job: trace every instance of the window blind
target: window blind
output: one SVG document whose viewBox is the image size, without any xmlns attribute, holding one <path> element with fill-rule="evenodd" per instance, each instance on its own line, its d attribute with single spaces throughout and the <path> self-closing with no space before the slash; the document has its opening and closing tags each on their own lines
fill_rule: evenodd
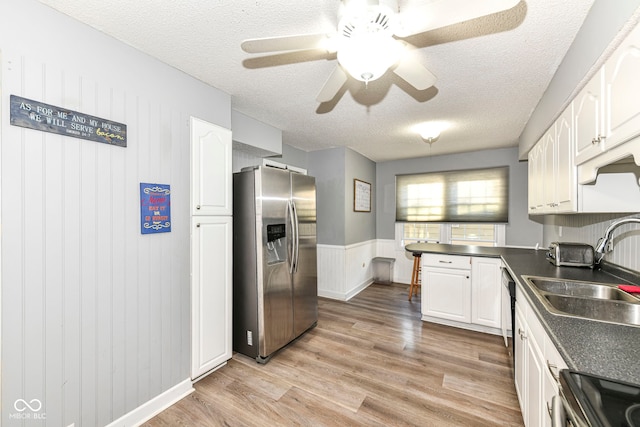
<svg viewBox="0 0 640 427">
<path fill-rule="evenodd" d="M 508 222 L 508 201 L 509 167 L 504 167 L 440 172 L 396 176 L 396 222 L 479 222 L 504 223 Z"/>
</svg>

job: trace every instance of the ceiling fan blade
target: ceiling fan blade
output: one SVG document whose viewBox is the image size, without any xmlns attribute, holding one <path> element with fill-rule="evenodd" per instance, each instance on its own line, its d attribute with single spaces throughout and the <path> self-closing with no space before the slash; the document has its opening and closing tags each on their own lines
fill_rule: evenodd
<svg viewBox="0 0 640 427">
<path fill-rule="evenodd" d="M 437 80 L 436 76 L 434 75 L 420 63 L 412 57 L 407 55 L 399 63 L 393 70 L 394 73 L 406 81 L 412 86 L 418 90 L 424 90 L 434 85 Z"/>
<path fill-rule="evenodd" d="M 481 17 L 509 9 L 518 4 L 521 0 L 437 0 L 416 8 L 412 8 L 410 15 L 408 14 L 401 15 L 402 23 L 394 34 L 400 37 L 405 37 Z"/>
<path fill-rule="evenodd" d="M 329 77 L 320 91 L 317 96 L 316 100 L 321 103 L 331 101 L 336 95 L 340 90 L 344 84 L 347 80 L 347 74 L 342 70 L 341 66 L 337 65 L 332 73 Z"/>
<path fill-rule="evenodd" d="M 328 49 L 328 41 L 331 35 L 323 34 L 305 34 L 299 35 L 250 39 L 244 40 L 241 44 L 242 49 L 248 53 L 261 53 L 298 50 L 321 49 Z"/>
</svg>

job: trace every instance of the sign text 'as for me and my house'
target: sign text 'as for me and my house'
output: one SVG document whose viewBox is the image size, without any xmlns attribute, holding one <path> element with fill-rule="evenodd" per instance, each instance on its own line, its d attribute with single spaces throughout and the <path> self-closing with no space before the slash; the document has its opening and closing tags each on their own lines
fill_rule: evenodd
<svg viewBox="0 0 640 427">
<path fill-rule="evenodd" d="M 89 140 L 96 142 L 125 147 L 127 146 L 126 133 L 126 125 L 112 121 L 32 100 L 13 95 L 10 96 L 10 123 L 13 125 L 36 130 Z"/>
</svg>

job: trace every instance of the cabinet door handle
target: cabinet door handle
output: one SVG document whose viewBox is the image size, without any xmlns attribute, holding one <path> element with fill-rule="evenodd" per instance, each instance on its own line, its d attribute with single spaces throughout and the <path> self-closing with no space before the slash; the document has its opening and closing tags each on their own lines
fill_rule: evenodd
<svg viewBox="0 0 640 427">
<path fill-rule="evenodd" d="M 552 376 L 556 381 L 557 382 L 559 382 L 559 371 L 557 365 L 552 363 L 548 360 L 547 361 L 547 365 L 548 369 Z"/>
<path fill-rule="evenodd" d="M 451 264 L 452 262 L 453 261 L 449 261 L 439 260 L 439 263 Z"/>
<path fill-rule="evenodd" d="M 527 336 L 525 335 L 525 331 L 520 328 L 518 330 L 518 334 L 519 334 L 521 339 L 527 339 Z"/>
<path fill-rule="evenodd" d="M 603 138 L 601 135 L 598 135 L 598 136 L 592 139 L 592 143 L 593 145 L 597 144 L 601 142 Z"/>
<path fill-rule="evenodd" d="M 201 208 L 200 204 L 199 206 L 198 204 L 196 207 L 196 210 L 200 210 Z"/>
</svg>

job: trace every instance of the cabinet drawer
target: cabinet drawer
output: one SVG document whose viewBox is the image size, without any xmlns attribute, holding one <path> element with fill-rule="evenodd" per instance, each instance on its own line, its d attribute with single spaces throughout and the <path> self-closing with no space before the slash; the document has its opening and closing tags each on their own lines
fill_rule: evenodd
<svg viewBox="0 0 640 427">
<path fill-rule="evenodd" d="M 423 257 L 422 261 L 424 266 L 433 267 L 450 268 L 457 269 L 464 269 L 469 270 L 471 267 L 471 257 L 467 256 L 450 255 L 432 254 L 425 254 L 421 256 Z"/>
</svg>

